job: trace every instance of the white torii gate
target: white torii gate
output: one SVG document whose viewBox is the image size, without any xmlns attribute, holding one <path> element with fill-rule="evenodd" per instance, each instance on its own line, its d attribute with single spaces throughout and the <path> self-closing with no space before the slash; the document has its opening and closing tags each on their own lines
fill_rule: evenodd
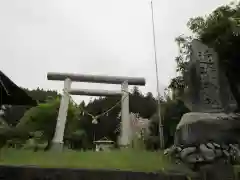
<svg viewBox="0 0 240 180">
<path fill-rule="evenodd" d="M 86 75 L 79 74 L 63 73 L 50 72 L 46 75 L 48 80 L 64 81 L 64 89 L 59 110 L 55 132 L 54 137 L 52 141 L 52 149 L 58 150 L 62 150 L 63 146 L 63 139 L 66 121 L 68 109 L 69 101 L 69 94 L 74 95 L 102 96 L 111 96 L 122 95 L 121 110 L 121 122 L 122 120 L 120 143 L 121 146 L 128 146 L 130 143 L 130 127 L 129 104 L 129 100 L 128 85 L 140 85 L 145 86 L 145 79 L 143 78 L 126 77 L 108 76 Z M 71 89 L 71 83 L 75 81 L 76 82 L 100 83 L 111 84 L 121 84 L 121 91 L 96 90 L 84 89 Z"/>
</svg>

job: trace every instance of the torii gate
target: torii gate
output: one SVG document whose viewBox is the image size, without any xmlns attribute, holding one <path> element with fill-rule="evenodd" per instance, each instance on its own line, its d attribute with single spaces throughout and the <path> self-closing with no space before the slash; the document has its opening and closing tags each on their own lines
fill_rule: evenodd
<svg viewBox="0 0 240 180">
<path fill-rule="evenodd" d="M 122 95 L 121 110 L 121 122 L 122 120 L 120 143 L 121 146 L 128 146 L 130 143 L 130 127 L 129 104 L 129 100 L 128 85 L 140 85 L 145 86 L 145 78 L 123 77 L 112 76 L 88 75 L 78 74 L 66 73 L 62 73 L 50 72 L 46 75 L 48 80 L 53 80 L 64 81 L 64 89 L 59 110 L 55 132 L 54 137 L 52 141 L 52 149 L 59 150 L 63 150 L 63 139 L 66 121 L 68 109 L 69 101 L 69 94 L 74 95 L 102 96 L 111 96 Z M 121 91 L 98 90 L 82 89 L 71 89 L 71 83 L 75 81 L 76 82 L 100 83 L 111 84 L 121 84 Z"/>
</svg>

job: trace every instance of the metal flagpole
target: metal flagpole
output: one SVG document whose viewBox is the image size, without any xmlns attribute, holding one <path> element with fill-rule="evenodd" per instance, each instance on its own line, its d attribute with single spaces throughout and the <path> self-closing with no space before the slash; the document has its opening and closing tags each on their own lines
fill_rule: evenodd
<svg viewBox="0 0 240 180">
<path fill-rule="evenodd" d="M 161 109 L 160 92 L 159 85 L 158 68 L 157 56 L 156 45 L 156 41 L 155 30 L 154 17 L 153 4 L 152 0 L 151 1 L 151 7 L 152 21 L 153 37 L 154 50 L 155 66 L 156 75 L 157 85 L 157 110 L 159 121 L 159 131 L 160 145 L 160 149 L 164 149 L 164 143 L 163 126 L 161 114 Z"/>
</svg>

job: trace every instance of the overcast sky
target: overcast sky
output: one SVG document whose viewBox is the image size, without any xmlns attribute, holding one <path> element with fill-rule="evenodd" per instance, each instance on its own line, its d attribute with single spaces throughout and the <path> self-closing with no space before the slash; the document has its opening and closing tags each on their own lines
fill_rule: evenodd
<svg viewBox="0 0 240 180">
<path fill-rule="evenodd" d="M 141 88 L 141 91 L 146 92 L 151 91 L 155 96 L 156 92 L 156 83 L 154 63 L 150 4 L 149 0 L 0 0 L 0 54 L 1 70 L 19 86 L 29 88 L 40 88 L 57 90 L 60 92 L 63 87 L 63 83 L 59 81 L 48 81 L 46 76 L 48 71 L 57 72 L 62 72 L 86 74 L 94 74 L 120 76 L 132 76 L 145 77 L 147 83 L 145 87 Z M 178 56 L 178 50 L 174 38 L 181 34 L 189 34 L 186 25 L 189 18 L 210 13 L 214 9 L 219 6 L 230 2 L 230 0 L 154 0 L 154 5 L 156 29 L 157 52 L 159 69 L 160 87 L 162 92 L 169 82 L 171 78 L 176 75 L 174 57 Z M 106 85 L 79 83 L 73 83 L 73 88 L 106 89 L 120 89 L 120 85 Z M 79 101 L 87 97 L 79 97 L 74 100 Z"/>
</svg>

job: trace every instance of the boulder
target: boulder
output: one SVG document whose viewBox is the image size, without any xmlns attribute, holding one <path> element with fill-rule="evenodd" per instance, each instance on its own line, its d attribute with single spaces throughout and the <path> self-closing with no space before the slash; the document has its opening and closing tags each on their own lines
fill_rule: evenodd
<svg viewBox="0 0 240 180">
<path fill-rule="evenodd" d="M 183 162 L 189 164 L 200 164 L 213 163 L 221 159 L 228 162 L 240 162 L 240 150 L 239 146 L 240 134 L 240 116 L 236 114 L 216 113 L 207 113 L 191 112 L 183 115 L 183 116 L 176 129 L 174 144 L 171 148 L 166 151 L 165 150 L 165 154 L 170 154 L 179 159 Z"/>
<path fill-rule="evenodd" d="M 240 140 L 240 116 L 235 114 L 217 113 L 207 113 L 195 112 L 191 112 L 183 115 L 176 129 L 175 140 L 174 144 L 177 146 L 181 145 L 188 146 L 210 142 L 213 142 L 217 144 L 225 143 L 238 143 Z"/>
</svg>

